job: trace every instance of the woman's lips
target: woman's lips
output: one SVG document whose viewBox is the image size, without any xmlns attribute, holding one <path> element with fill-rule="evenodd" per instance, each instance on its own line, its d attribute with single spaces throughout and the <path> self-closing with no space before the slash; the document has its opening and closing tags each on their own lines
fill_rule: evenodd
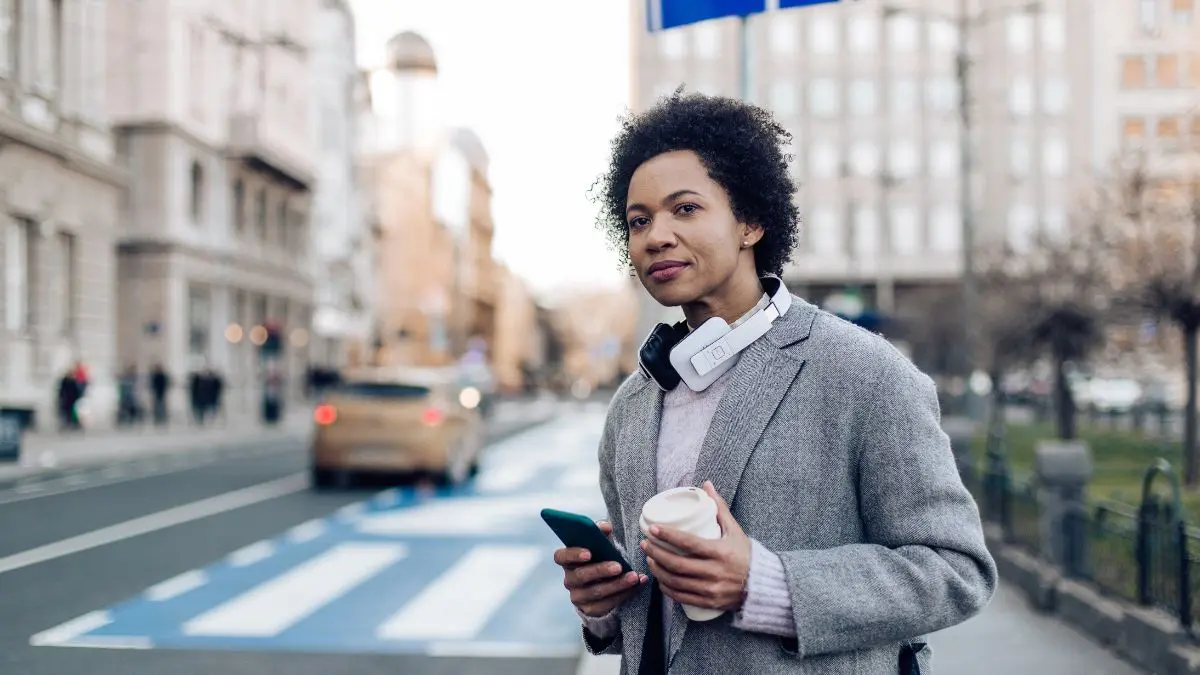
<svg viewBox="0 0 1200 675">
<path fill-rule="evenodd" d="M 664 265 L 653 271 L 649 275 L 653 280 L 660 283 L 670 281 L 680 274 L 688 266 L 683 263 L 673 263 Z"/>
</svg>

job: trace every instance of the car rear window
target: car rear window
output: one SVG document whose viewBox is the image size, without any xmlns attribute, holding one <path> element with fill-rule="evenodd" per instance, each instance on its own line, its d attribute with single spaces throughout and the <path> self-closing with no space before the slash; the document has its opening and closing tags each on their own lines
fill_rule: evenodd
<svg viewBox="0 0 1200 675">
<path fill-rule="evenodd" d="M 395 399 L 418 398 L 428 395 L 430 391 L 428 387 L 407 384 L 368 382 L 348 382 L 339 386 L 336 390 L 339 395 L 367 398 Z"/>
</svg>

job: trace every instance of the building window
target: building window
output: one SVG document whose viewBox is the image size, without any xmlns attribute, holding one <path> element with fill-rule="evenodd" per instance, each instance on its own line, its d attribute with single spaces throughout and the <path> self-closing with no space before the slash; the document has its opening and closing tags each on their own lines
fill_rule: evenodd
<svg viewBox="0 0 1200 675">
<path fill-rule="evenodd" d="M 794 56 L 797 52 L 797 33 L 793 15 L 786 12 L 777 12 L 769 15 L 768 38 L 768 46 L 772 53 L 782 56 Z"/>
<path fill-rule="evenodd" d="M 942 52 L 951 52 L 957 49 L 958 45 L 958 31 L 956 27 L 943 21 L 933 21 L 928 24 L 929 37 L 931 46 L 935 49 Z"/>
<path fill-rule="evenodd" d="M 1167 151 L 1178 151 L 1181 147 L 1180 140 L 1181 136 L 1180 121 L 1178 117 L 1160 117 L 1156 124 L 1156 135 L 1159 149 Z"/>
<path fill-rule="evenodd" d="M 34 264 L 35 226 L 33 222 L 22 218 L 15 218 L 8 224 L 5 245 L 5 327 L 11 332 L 25 332 L 32 326 L 34 306 Z"/>
<path fill-rule="evenodd" d="M 830 178 L 837 176 L 840 162 L 837 146 L 830 142 L 824 141 L 812 142 L 809 151 L 809 171 L 813 177 Z"/>
<path fill-rule="evenodd" d="M 841 256 L 844 252 L 843 238 L 838 216 L 830 207 L 819 207 L 812 212 L 809 231 L 811 248 L 813 252 L 819 255 L 834 256 Z"/>
<path fill-rule="evenodd" d="M 880 250 L 880 238 L 879 219 L 877 210 L 872 207 L 859 205 L 854 211 L 853 251 L 857 256 L 872 257 Z"/>
<path fill-rule="evenodd" d="M 930 110 L 941 113 L 952 112 L 958 104 L 958 85 L 951 77 L 940 76 L 931 78 L 927 83 L 927 98 Z"/>
<path fill-rule="evenodd" d="M 930 149 L 930 159 L 929 164 L 933 177 L 947 178 L 957 176 L 959 160 L 957 142 L 948 140 L 941 140 L 933 143 Z"/>
<path fill-rule="evenodd" d="M 1173 19 L 1177 24 L 1187 25 L 1191 23 L 1193 19 L 1194 5 L 1195 0 L 1171 0 L 1172 14 Z"/>
<path fill-rule="evenodd" d="M 719 56 L 721 49 L 722 36 L 719 24 L 714 21 L 707 21 L 696 24 L 693 28 L 692 33 L 693 53 L 699 58 L 705 60 L 714 60 Z"/>
<path fill-rule="evenodd" d="M 1143 57 L 1139 56 L 1123 56 L 1121 63 L 1121 87 L 1124 89 L 1137 89 L 1145 87 L 1148 81 L 1148 76 L 1146 63 Z"/>
<path fill-rule="evenodd" d="M 1065 176 L 1068 170 L 1069 158 L 1067 144 L 1061 137 L 1045 138 L 1042 145 L 1043 155 L 1043 169 L 1047 176 L 1058 177 Z"/>
<path fill-rule="evenodd" d="M 286 251 L 290 251 L 292 236 L 291 228 L 292 224 L 288 204 L 286 199 L 281 199 L 277 205 L 277 217 L 278 242 L 281 248 Z"/>
<path fill-rule="evenodd" d="M 1139 0 L 1138 7 L 1139 20 L 1141 27 L 1144 32 L 1152 32 L 1156 30 L 1158 26 L 1158 4 L 1160 0 Z"/>
<path fill-rule="evenodd" d="M 1200 151 L 1200 114 L 1191 117 L 1191 125 L 1190 136 L 1191 146 L 1193 150 Z"/>
<path fill-rule="evenodd" d="M 1020 139 L 1013 139 L 1010 143 L 1010 165 L 1011 175 L 1017 179 L 1022 179 L 1028 176 L 1030 167 L 1030 147 L 1027 141 Z"/>
<path fill-rule="evenodd" d="M 232 216 L 235 229 L 238 233 L 244 232 L 245 228 L 245 189 L 244 182 L 240 179 L 234 181 L 232 199 Z"/>
<path fill-rule="evenodd" d="M 1189 55 L 1188 74 L 1188 86 L 1194 88 L 1200 88 L 1200 53 L 1194 53 Z"/>
<path fill-rule="evenodd" d="M 206 89 L 205 64 L 207 56 L 205 49 L 203 27 L 199 25 L 190 25 L 188 30 L 187 57 L 189 61 L 190 81 L 188 89 L 191 100 L 191 112 L 193 119 L 203 122 L 205 118 L 204 109 L 208 102 L 208 93 Z"/>
<path fill-rule="evenodd" d="M 1154 82 L 1157 87 L 1168 88 L 1173 88 L 1179 86 L 1181 78 L 1180 78 L 1178 58 L 1175 54 L 1161 54 L 1156 57 L 1154 71 Z"/>
<path fill-rule="evenodd" d="M 1028 78 L 1024 77 L 1014 78 L 1010 86 L 1009 95 L 1010 112 L 1015 115 L 1022 116 L 1028 115 L 1032 112 L 1033 104 L 1033 88 Z"/>
<path fill-rule="evenodd" d="M 1033 36 L 1032 19 L 1028 14 L 1017 14 L 1007 17 L 1006 24 L 1007 43 L 1010 52 L 1021 54 L 1031 50 Z"/>
<path fill-rule="evenodd" d="M 205 187 L 205 178 L 203 168 L 198 161 L 193 160 L 190 167 L 190 202 L 189 207 L 191 218 L 194 223 L 201 223 L 204 215 Z"/>
<path fill-rule="evenodd" d="M 1122 144 L 1126 148 L 1139 146 L 1144 140 L 1146 135 L 1146 123 L 1144 119 L 1140 117 L 1125 117 L 1122 122 Z"/>
<path fill-rule="evenodd" d="M 888 39 L 891 49 L 902 52 L 911 52 L 916 50 L 918 43 L 918 23 L 914 17 L 904 15 L 892 16 L 888 21 Z"/>
<path fill-rule="evenodd" d="M 7 78 L 13 76 L 17 52 L 17 20 L 16 4 L 20 0 L 0 0 L 0 77 Z"/>
<path fill-rule="evenodd" d="M 908 77 L 898 77 L 891 82 L 890 87 L 891 111 L 895 114 L 906 115 L 914 113 L 917 107 L 917 89 L 915 81 Z"/>
<path fill-rule="evenodd" d="M 873 115 L 876 111 L 876 89 L 874 80 L 858 78 L 851 82 L 850 99 L 850 106 L 853 114 L 861 116 Z"/>
<path fill-rule="evenodd" d="M 1041 42 L 1045 51 L 1060 52 L 1066 48 L 1066 32 L 1064 19 L 1061 13 L 1047 12 L 1040 15 L 1039 25 Z"/>
<path fill-rule="evenodd" d="M 851 148 L 851 167 L 854 173 L 859 176 L 873 176 L 878 173 L 879 163 L 879 155 L 877 146 L 872 141 L 860 140 L 854 143 Z"/>
<path fill-rule="evenodd" d="M 1008 216 L 1008 240 L 1010 245 L 1015 251 L 1022 252 L 1028 251 L 1036 240 L 1036 213 L 1029 205 L 1017 204 L 1010 208 Z"/>
<path fill-rule="evenodd" d="M 57 91 L 61 73 L 62 0 L 37 0 L 36 21 L 36 82 L 40 90 L 48 96 L 53 96 Z"/>
<path fill-rule="evenodd" d="M 673 61 L 678 61 L 684 59 L 687 53 L 687 36 L 684 30 L 680 28 L 668 29 L 657 34 L 657 38 L 660 54 L 663 58 Z"/>
<path fill-rule="evenodd" d="M 188 352 L 191 368 L 198 368 L 206 362 L 209 354 L 210 331 L 211 327 L 211 307 L 208 289 L 197 285 L 189 286 L 188 307 Z"/>
<path fill-rule="evenodd" d="M 824 117 L 832 117 L 838 115 L 840 111 L 840 107 L 838 81 L 832 78 L 815 78 L 810 83 L 810 92 L 809 96 L 810 110 L 814 115 Z"/>
<path fill-rule="evenodd" d="M 956 252 L 961 248 L 962 234 L 961 230 L 962 226 L 961 216 L 956 205 L 949 205 L 943 204 L 936 208 L 932 215 L 930 225 L 930 249 L 939 252 Z"/>
<path fill-rule="evenodd" d="M 256 235 L 259 241 L 266 241 L 267 235 L 267 223 L 268 215 L 267 196 L 265 188 L 260 188 L 257 193 L 255 203 L 255 215 L 254 222 L 256 230 Z"/>
<path fill-rule="evenodd" d="M 848 26 L 850 49 L 855 52 L 863 54 L 874 53 L 878 45 L 878 19 L 874 14 L 858 13 L 851 18 Z"/>
<path fill-rule="evenodd" d="M 770 106 L 779 117 L 790 118 L 796 114 L 798 107 L 796 85 L 792 80 L 774 82 L 771 86 L 769 93 Z"/>
<path fill-rule="evenodd" d="M 1065 113 L 1068 105 L 1069 96 L 1068 85 L 1065 81 L 1059 78 L 1053 78 L 1043 83 L 1043 108 L 1046 113 L 1053 115 L 1060 115 Z"/>
<path fill-rule="evenodd" d="M 897 254 L 908 255 L 915 254 L 920 250 L 921 246 L 918 216 L 915 208 L 908 205 L 896 205 L 891 208 L 889 217 L 890 223 L 891 248 Z"/>
<path fill-rule="evenodd" d="M 908 140 L 894 140 L 891 145 L 888 160 L 888 168 L 893 177 L 900 178 L 912 177 L 916 172 L 918 165 L 918 157 L 915 143 Z"/>
<path fill-rule="evenodd" d="M 57 235 L 59 263 L 58 270 L 61 287 L 56 294 L 59 305 L 57 314 L 58 326 L 58 334 L 65 336 L 71 335 L 75 326 L 77 285 L 76 244 L 75 236 L 70 233 L 62 232 Z"/>
<path fill-rule="evenodd" d="M 812 16 L 809 23 L 810 31 L 810 43 L 811 51 L 815 54 L 833 54 L 837 52 L 840 43 L 838 31 L 840 25 L 833 17 L 826 15 Z"/>
</svg>

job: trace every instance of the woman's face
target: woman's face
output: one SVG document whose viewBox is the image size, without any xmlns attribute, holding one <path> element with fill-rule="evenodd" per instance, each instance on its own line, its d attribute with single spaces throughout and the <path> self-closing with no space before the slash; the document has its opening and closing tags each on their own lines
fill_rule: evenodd
<svg viewBox="0 0 1200 675">
<path fill-rule="evenodd" d="M 627 200 L 627 219 L 630 259 L 642 284 L 656 301 L 665 306 L 700 304 L 712 305 L 739 273 L 757 288 L 752 246 L 761 238 L 761 228 L 739 222 L 733 213 L 725 190 L 709 176 L 698 155 L 691 151 L 671 151 L 644 162 L 632 175 Z"/>
</svg>

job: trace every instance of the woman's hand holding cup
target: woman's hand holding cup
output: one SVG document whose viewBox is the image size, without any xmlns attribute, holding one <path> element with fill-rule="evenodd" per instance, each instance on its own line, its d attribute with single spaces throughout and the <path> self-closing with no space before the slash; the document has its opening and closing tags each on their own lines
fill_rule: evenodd
<svg viewBox="0 0 1200 675">
<path fill-rule="evenodd" d="M 621 564 L 614 562 L 590 562 L 591 554 L 587 549 L 575 547 L 557 549 L 554 554 L 554 562 L 564 569 L 564 585 L 570 592 L 570 600 L 582 614 L 592 617 L 602 617 L 623 603 L 637 591 L 640 586 L 648 582 L 648 577 L 631 572 L 621 575 Z M 598 521 L 597 525 L 605 534 L 611 536 L 612 526 L 606 521 Z"/>
</svg>

